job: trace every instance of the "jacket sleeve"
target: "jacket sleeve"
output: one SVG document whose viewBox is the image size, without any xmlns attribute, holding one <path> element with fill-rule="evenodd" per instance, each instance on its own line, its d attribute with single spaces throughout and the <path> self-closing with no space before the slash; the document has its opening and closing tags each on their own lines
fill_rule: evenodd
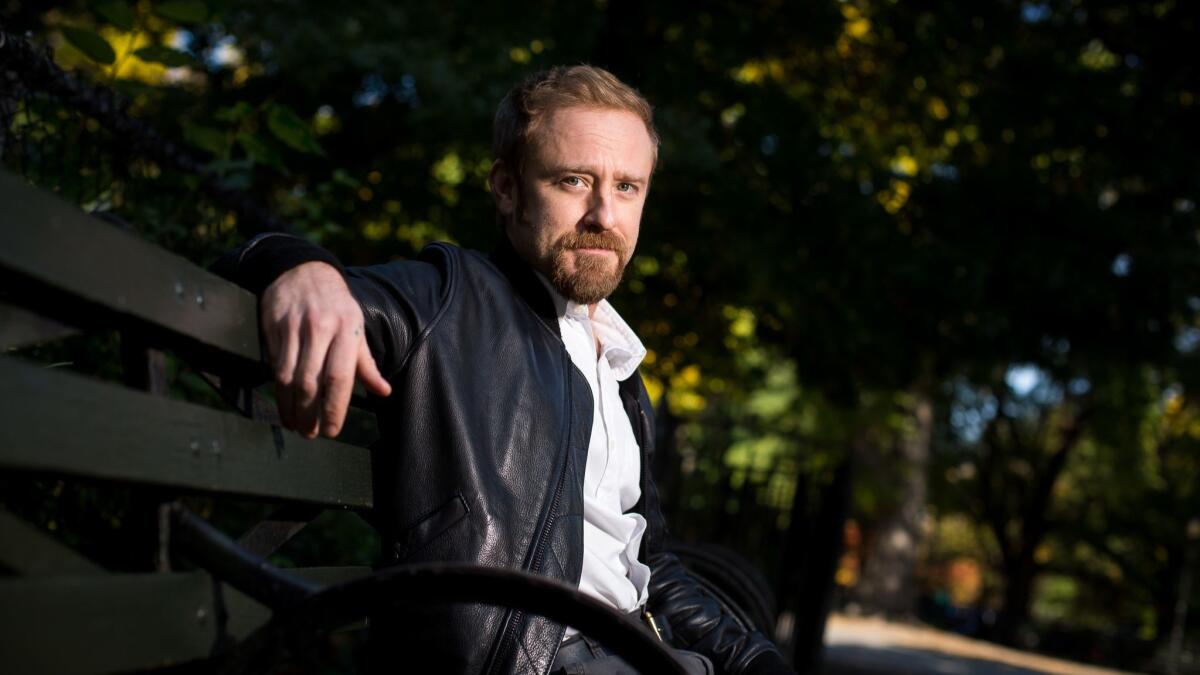
<svg viewBox="0 0 1200 675">
<path fill-rule="evenodd" d="M 368 344 L 381 373 L 389 379 L 403 366 L 411 349 L 421 336 L 427 334 L 446 302 L 452 285 L 448 282 L 456 259 L 450 247 L 436 244 L 425 248 L 416 260 L 390 263 L 366 267 L 346 267 L 330 252 L 302 238 L 282 233 L 267 233 L 256 237 L 223 255 L 210 268 L 214 273 L 226 278 L 260 296 L 281 274 L 306 262 L 325 262 L 339 269 L 363 311 Z"/>
<path fill-rule="evenodd" d="M 666 619 L 675 643 L 679 646 L 708 656 L 719 673 L 754 675 L 767 674 L 794 674 L 793 670 L 787 666 L 775 645 L 760 632 L 746 628 L 736 619 L 723 611 L 721 605 L 698 584 L 673 553 L 659 552 L 651 556 L 649 563 L 652 571 L 649 592 L 651 612 Z"/>
</svg>

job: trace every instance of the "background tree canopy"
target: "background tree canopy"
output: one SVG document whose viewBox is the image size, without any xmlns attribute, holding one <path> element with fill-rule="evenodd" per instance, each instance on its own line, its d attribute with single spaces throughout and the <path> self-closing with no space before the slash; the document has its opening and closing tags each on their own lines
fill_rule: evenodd
<svg viewBox="0 0 1200 675">
<path fill-rule="evenodd" d="M 678 537 L 734 544 L 764 568 L 801 634 L 818 634 L 834 578 L 838 603 L 943 622 L 974 634 L 1130 667 L 1168 668 L 1197 643 L 1194 570 L 1200 545 L 1200 404 L 1197 400 L 1200 294 L 1197 6 L 1183 1 L 907 2 L 868 0 L 817 3 L 461 2 L 259 3 L 109 1 L 5 4 L 3 28 L 48 42 L 61 65 L 122 93 L 129 112 L 190 149 L 220 185 L 247 193 L 352 265 L 409 257 L 433 239 L 489 250 L 499 234 L 486 186 L 494 106 L 512 83 L 540 67 L 586 62 L 610 68 L 654 102 L 663 144 L 638 250 L 616 302 L 649 347 L 644 370 L 672 452 L 660 469 Z M 121 144 L 92 121 L 29 105 L 9 117 L 4 164 L 94 210 L 118 215 L 149 237 L 204 263 L 237 240 L 245 219 L 199 192 L 200 176 L 173 171 Z"/>
</svg>

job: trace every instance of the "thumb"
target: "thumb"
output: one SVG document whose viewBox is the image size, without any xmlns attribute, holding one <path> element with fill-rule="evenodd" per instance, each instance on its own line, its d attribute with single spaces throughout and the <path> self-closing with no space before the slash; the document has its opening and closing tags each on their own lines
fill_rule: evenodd
<svg viewBox="0 0 1200 675">
<path fill-rule="evenodd" d="M 370 393 L 383 397 L 390 395 L 391 387 L 385 378 L 381 375 L 366 343 L 365 338 L 360 343 L 357 360 L 356 374 Z"/>
</svg>

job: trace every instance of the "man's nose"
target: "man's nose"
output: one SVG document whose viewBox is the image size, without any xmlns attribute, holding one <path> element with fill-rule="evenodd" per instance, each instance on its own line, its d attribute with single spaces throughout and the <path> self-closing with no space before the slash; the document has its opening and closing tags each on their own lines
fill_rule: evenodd
<svg viewBox="0 0 1200 675">
<path fill-rule="evenodd" d="M 586 215 L 586 224 L 591 227 L 604 230 L 609 230 L 616 226 L 616 213 L 613 196 L 603 189 L 597 189 L 591 193 L 588 213 Z"/>
</svg>

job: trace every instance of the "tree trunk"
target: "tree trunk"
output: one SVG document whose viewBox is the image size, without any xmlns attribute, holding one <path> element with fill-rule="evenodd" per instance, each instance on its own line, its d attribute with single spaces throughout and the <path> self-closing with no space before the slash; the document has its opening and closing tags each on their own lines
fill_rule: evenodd
<svg viewBox="0 0 1200 675">
<path fill-rule="evenodd" d="M 1177 598 L 1172 616 L 1166 660 L 1166 671 L 1168 675 L 1174 675 L 1180 672 L 1180 666 L 1183 649 L 1184 636 L 1192 591 L 1194 570 L 1200 551 L 1200 518 L 1193 518 L 1187 525 L 1187 545 L 1185 559 L 1176 588 Z"/>
<path fill-rule="evenodd" d="M 1065 468 L 1071 453 L 1082 436 L 1092 411 L 1091 407 L 1084 404 L 1073 419 L 1059 431 L 1060 444 L 1035 478 L 1029 499 L 1019 514 L 1020 532 L 1017 536 L 1011 535 L 1004 526 L 1002 519 L 995 521 L 993 528 L 1004 557 L 1005 586 L 1004 601 L 994 632 L 995 639 L 1006 644 L 1017 645 L 1020 628 L 1028 621 L 1034 582 L 1040 570 L 1035 558 L 1037 550 L 1048 534 L 1051 525 L 1048 514 L 1053 496 L 1054 486 Z"/>
<path fill-rule="evenodd" d="M 911 616 L 915 612 L 917 593 L 914 571 L 918 549 L 923 537 L 922 524 L 926 510 L 928 470 L 933 421 L 932 401 L 925 391 L 918 391 L 912 412 L 915 428 L 900 444 L 901 465 L 898 481 L 899 502 L 897 508 L 880 523 L 870 554 L 867 558 L 856 596 L 867 610 L 897 617 Z"/>
<path fill-rule="evenodd" d="M 1031 552 L 1010 564 L 1005 564 L 1005 588 L 1003 596 L 1003 605 L 994 628 L 993 638 L 1000 643 L 1018 646 L 1020 628 L 1027 622 L 1030 609 L 1034 582 L 1038 571 Z"/>
<path fill-rule="evenodd" d="M 816 513 L 811 515 L 803 503 L 802 488 L 797 486 L 798 499 L 794 501 L 787 549 L 796 553 L 795 566 L 786 577 L 789 592 L 784 601 L 794 614 L 792 664 L 797 672 L 815 672 L 821 656 L 826 619 L 833 603 L 834 577 L 842 549 L 845 520 L 848 516 L 852 486 L 851 458 L 845 458 L 835 469 L 832 481 L 819 489 Z"/>
</svg>

